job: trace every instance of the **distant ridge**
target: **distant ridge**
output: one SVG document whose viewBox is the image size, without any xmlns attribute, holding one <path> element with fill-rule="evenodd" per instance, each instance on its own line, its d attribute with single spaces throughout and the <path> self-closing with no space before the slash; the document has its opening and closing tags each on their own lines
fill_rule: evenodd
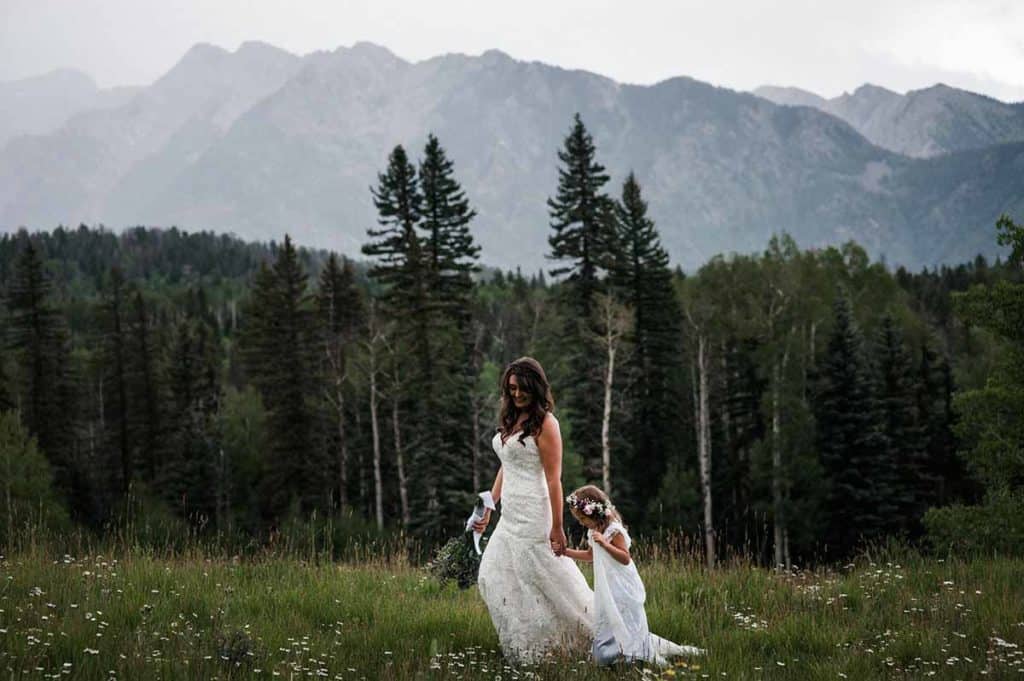
<svg viewBox="0 0 1024 681">
<path fill-rule="evenodd" d="M 987 96 L 957 89 L 940 83 L 933 86 L 900 94 L 875 85 L 865 84 L 853 92 L 829 100 L 796 88 L 768 86 L 757 88 L 754 93 L 778 104 L 790 106 L 810 106 L 832 114 L 846 121 L 872 142 L 889 150 L 914 157 L 925 158 L 952 152 L 972 150 L 999 144 L 1024 141 L 1024 105 L 1005 103 Z"/>
<path fill-rule="evenodd" d="M 914 267 L 993 253 L 992 225 L 999 212 L 1024 210 L 1024 145 L 1013 140 L 1011 125 L 996 144 L 917 159 L 869 139 L 839 115 L 806 106 L 781 106 L 761 97 L 678 76 L 650 86 L 620 84 L 599 74 L 516 60 L 494 49 L 477 56 L 452 53 L 412 63 L 371 42 L 298 56 L 255 41 L 230 51 L 211 45 L 194 45 L 169 72 L 116 108 L 81 112 L 50 133 L 12 138 L 0 152 L 0 229 L 51 228 L 58 224 L 157 225 L 232 232 L 251 240 L 279 239 L 287 231 L 302 243 L 356 253 L 376 218 L 369 191 L 394 144 L 402 143 L 416 159 L 430 131 L 439 136 L 478 215 L 473 225 L 486 265 L 549 267 L 547 198 L 556 190 L 558 151 L 575 112 L 580 112 L 613 179 L 606 189 L 616 195 L 627 172 L 635 171 L 673 262 L 692 269 L 718 252 L 762 250 L 772 232 L 789 231 L 804 248 L 857 240 L 876 256 Z M 864 113 L 864 127 L 895 102 L 942 102 L 913 110 L 945 112 L 945 102 L 968 103 L 986 116 L 991 104 L 952 90 L 890 96 L 863 88 L 845 98 L 844 111 Z M 978 145 L 996 128 L 981 126 Z M 994 103 L 1016 113 L 1022 107 Z"/>
</svg>

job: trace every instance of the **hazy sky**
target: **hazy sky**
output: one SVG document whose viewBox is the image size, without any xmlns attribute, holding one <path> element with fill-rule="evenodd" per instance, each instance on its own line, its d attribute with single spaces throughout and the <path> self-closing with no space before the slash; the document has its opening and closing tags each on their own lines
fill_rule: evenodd
<svg viewBox="0 0 1024 681">
<path fill-rule="evenodd" d="M 0 80 L 12 80 L 69 65 L 91 74 L 101 86 L 149 83 L 166 71 L 196 42 L 209 42 L 232 50 L 245 40 L 263 40 L 300 55 L 365 40 L 384 45 L 405 59 L 418 60 L 448 52 L 475 54 L 498 47 L 514 57 L 594 71 L 625 82 L 649 83 L 680 74 L 742 90 L 765 84 L 795 85 L 831 97 L 869 81 L 901 92 L 941 82 L 1008 100 L 1024 100 L 1024 0 L 713 0 L 569 0 L 407 0 L 0 0 Z"/>
</svg>

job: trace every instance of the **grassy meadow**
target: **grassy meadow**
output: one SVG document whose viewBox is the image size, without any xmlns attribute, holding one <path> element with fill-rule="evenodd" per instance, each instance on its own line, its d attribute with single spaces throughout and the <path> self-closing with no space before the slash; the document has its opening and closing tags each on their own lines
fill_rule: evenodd
<svg viewBox="0 0 1024 681">
<path fill-rule="evenodd" d="M 512 667 L 502 659 L 487 611 L 475 588 L 461 591 L 452 583 L 442 585 L 394 552 L 372 552 L 344 564 L 308 557 L 211 558 L 198 551 L 170 556 L 135 548 L 87 555 L 54 555 L 41 547 L 28 547 L 0 561 L 0 672 L 7 678 L 144 679 L 607 679 L 622 678 L 737 679 L 1024 678 L 1024 561 L 1007 559 L 937 559 L 897 550 L 865 555 L 841 570 L 779 574 L 738 561 L 709 572 L 687 551 L 640 551 L 636 558 L 648 591 L 648 615 L 652 631 L 673 640 L 706 648 L 709 654 L 662 670 L 627 667 L 599 669 L 585 659 L 554 659 L 534 667 Z"/>
</svg>

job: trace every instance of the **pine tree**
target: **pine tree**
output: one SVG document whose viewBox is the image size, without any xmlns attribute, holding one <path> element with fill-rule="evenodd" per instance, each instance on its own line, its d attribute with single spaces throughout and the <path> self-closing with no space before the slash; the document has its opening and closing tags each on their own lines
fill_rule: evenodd
<svg viewBox="0 0 1024 681">
<path fill-rule="evenodd" d="M 632 382 L 631 398 L 634 403 L 634 417 L 623 424 L 625 438 L 633 455 L 622 463 L 627 498 L 636 499 L 637 503 L 622 502 L 624 510 L 637 506 L 630 516 L 639 520 L 640 500 L 657 495 L 657 485 L 663 474 L 669 455 L 685 437 L 678 418 L 679 406 L 683 397 L 680 386 L 685 385 L 685 371 L 680 350 L 682 343 L 682 317 L 673 286 L 668 255 L 662 246 L 655 224 L 647 215 L 647 207 L 634 174 L 630 173 L 623 185 L 621 202 L 616 203 L 618 258 L 609 278 L 627 305 L 635 311 L 634 349 L 627 372 Z"/>
<path fill-rule="evenodd" d="M 322 447 L 317 445 L 316 424 L 310 403 L 315 396 L 314 369 L 312 353 L 313 311 L 305 273 L 290 238 L 286 236 L 272 267 L 261 266 L 255 277 L 243 336 L 246 367 L 260 393 L 267 412 L 268 450 L 262 497 L 265 516 L 279 519 L 294 502 L 304 512 L 325 508 L 333 485 L 323 473 L 327 466 Z"/>
<path fill-rule="evenodd" d="M 897 474 L 892 500 L 898 509 L 890 528 L 914 535 L 920 534 L 920 519 L 931 502 L 938 481 L 930 475 L 924 438 L 925 431 L 918 416 L 916 403 L 917 393 L 910 357 L 903 344 L 902 334 L 891 316 L 886 315 L 879 329 L 874 353 L 878 370 L 879 397 L 883 416 L 884 431 L 889 444 L 889 449 Z"/>
<path fill-rule="evenodd" d="M 873 381 L 861 334 L 855 323 L 850 303 L 845 295 L 838 295 L 834 305 L 834 325 L 825 356 L 820 366 L 821 382 L 816 400 L 817 436 L 822 465 L 829 485 L 826 510 L 829 516 L 825 550 L 832 555 L 844 555 L 855 548 L 859 541 L 881 537 L 888 528 L 896 509 L 892 502 L 894 479 L 889 446 L 873 389 Z"/>
<path fill-rule="evenodd" d="M 120 268 L 114 265 L 110 270 L 102 302 L 103 334 L 103 360 L 106 379 L 103 384 L 107 393 L 103 399 L 106 410 L 105 420 L 111 436 L 115 465 L 120 484 L 120 493 L 126 497 L 135 472 L 132 457 L 134 446 L 129 436 L 128 363 L 128 346 L 126 311 L 127 303 L 124 277 Z"/>
<path fill-rule="evenodd" d="M 412 349 L 418 368 L 420 380 L 426 382 L 433 372 L 433 360 L 431 344 L 430 321 L 433 314 L 428 295 L 429 280 L 423 245 L 417 231 L 422 209 L 422 199 L 415 170 L 402 146 L 398 144 L 390 154 L 387 171 L 378 175 L 378 187 L 371 189 L 381 229 L 368 229 L 366 234 L 374 240 L 362 246 L 362 253 L 378 258 L 368 274 L 384 286 L 382 299 L 390 315 L 401 322 L 402 335 Z"/>
<path fill-rule="evenodd" d="M 23 245 L 16 261 L 7 299 L 9 315 L 9 346 L 21 368 L 19 386 L 22 419 L 29 433 L 37 438 L 39 447 L 49 460 L 57 488 L 76 513 L 89 515 L 91 506 L 84 480 L 75 463 L 73 447 L 74 384 L 69 360 L 70 340 L 63 317 L 52 303 L 52 283 L 44 268 L 42 257 L 31 239 L 25 236 Z"/>
<path fill-rule="evenodd" d="M 437 302 L 437 309 L 443 316 L 456 319 L 462 335 L 468 323 L 469 300 L 472 289 L 472 274 L 481 270 L 476 263 L 480 249 L 475 243 L 468 225 L 476 215 L 458 182 L 454 178 L 453 163 L 447 157 L 437 138 L 430 134 L 419 169 L 419 186 L 422 193 L 421 221 L 419 227 L 425 232 L 424 251 L 429 278 L 429 290 Z"/>
<path fill-rule="evenodd" d="M 558 170 L 559 180 L 556 197 L 547 202 L 554 232 L 549 236 L 550 258 L 565 263 L 549 271 L 554 276 L 568 274 L 568 280 L 574 284 L 572 296 L 579 317 L 587 319 L 591 312 L 592 297 L 599 289 L 599 268 L 606 264 L 607 256 L 606 244 L 609 238 L 609 216 L 613 208 L 610 200 L 601 190 L 609 178 L 603 166 L 596 162 L 596 148 L 578 113 L 574 117 L 573 129 L 564 141 L 564 150 L 558 152 L 558 158 L 565 165 Z"/>
<path fill-rule="evenodd" d="M 467 503 L 471 478 L 462 462 L 472 458 L 474 444 L 471 412 L 473 407 L 471 393 L 476 380 L 470 334 L 473 285 L 472 274 L 481 270 L 476 262 L 480 249 L 475 243 L 469 225 L 475 214 L 454 176 L 453 166 L 435 136 L 430 135 L 420 164 L 419 183 L 422 194 L 421 228 L 429 283 L 427 288 L 432 312 L 431 332 L 437 335 L 435 369 L 432 382 L 433 390 L 449 396 L 436 403 L 433 421 L 440 431 L 430 463 L 438 472 L 438 503 L 441 513 L 439 529 L 449 527 L 458 522 Z"/>
<path fill-rule="evenodd" d="M 925 442 L 927 465 L 925 477 L 935 481 L 935 486 L 927 497 L 933 506 L 944 506 L 956 500 L 965 500 L 970 497 L 973 484 L 961 458 L 957 454 L 958 443 L 953 431 L 956 421 L 952 403 L 955 390 L 949 361 L 944 358 L 940 360 L 926 341 L 921 348 L 921 359 L 918 367 L 916 380 L 917 392 L 916 400 L 919 422 L 925 432 Z"/>
<path fill-rule="evenodd" d="M 570 409 L 575 448 L 590 468 L 590 476 L 596 479 L 600 470 L 601 448 L 600 433 L 602 416 L 600 400 L 594 398 L 602 392 L 600 354 L 592 345 L 592 339 L 600 335 L 593 327 L 595 296 L 600 290 L 599 270 L 610 266 L 608 246 L 613 237 L 614 214 L 612 202 L 601 190 L 608 179 L 603 166 L 597 163 L 595 146 L 580 117 L 575 114 L 573 127 L 557 156 L 564 166 L 559 168 L 559 180 L 556 197 L 547 199 L 553 233 L 549 235 L 550 254 L 546 257 L 563 263 L 550 271 L 551 275 L 568 275 L 564 290 L 566 313 L 563 343 L 569 350 L 569 377 L 564 383 Z"/>
<path fill-rule="evenodd" d="M 147 307 L 141 291 L 136 290 L 132 300 L 131 319 L 128 326 L 128 399 L 133 408 L 129 411 L 131 439 L 135 447 L 132 458 L 141 468 L 140 472 L 146 481 L 152 483 L 157 479 L 158 463 L 161 459 L 162 435 L 160 364 L 158 348 Z"/>
<path fill-rule="evenodd" d="M 194 316 L 186 316 L 176 325 L 168 363 L 170 395 L 171 442 L 166 460 L 161 467 L 159 488 L 172 507 L 195 525 L 202 527 L 215 515 L 214 483 L 217 457 L 220 449 L 219 436 L 216 426 L 221 394 L 217 372 L 218 362 L 216 340 L 207 324 Z"/>
</svg>

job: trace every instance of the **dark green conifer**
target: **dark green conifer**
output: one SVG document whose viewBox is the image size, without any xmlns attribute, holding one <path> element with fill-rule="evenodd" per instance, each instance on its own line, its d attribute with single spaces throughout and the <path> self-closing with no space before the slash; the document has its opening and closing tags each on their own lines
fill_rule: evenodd
<svg viewBox="0 0 1024 681">
<path fill-rule="evenodd" d="M 116 266 L 110 268 L 103 294 L 101 309 L 103 329 L 103 359 L 105 375 L 104 390 L 105 422 L 109 433 L 110 445 L 114 459 L 114 466 L 122 495 L 128 494 L 130 484 L 134 476 L 133 443 L 130 438 L 130 423 L 128 385 L 129 381 L 126 284 L 120 267 Z"/>
<path fill-rule="evenodd" d="M 594 300 L 601 287 L 599 276 L 602 268 L 609 266 L 608 245 L 613 233 L 614 215 L 612 201 L 601 191 L 609 177 L 596 159 L 595 146 L 580 117 L 576 113 L 573 126 L 557 156 L 563 165 L 558 170 L 559 179 L 556 197 L 547 199 L 553 232 L 549 237 L 550 252 L 547 257 L 561 264 L 550 271 L 552 275 L 567 275 L 563 301 L 565 312 L 562 344 L 567 354 L 568 377 L 563 381 L 571 416 L 574 447 L 589 468 L 588 473 L 595 480 L 600 474 L 602 401 L 596 397 L 602 393 L 601 368 L 601 353 L 594 348 L 592 339 L 596 337 Z"/>
<path fill-rule="evenodd" d="M 472 274 L 480 270 L 476 262 L 480 249 L 474 242 L 469 226 L 476 213 L 470 206 L 464 192 L 454 177 L 453 163 L 447 157 L 437 138 L 430 134 L 419 169 L 419 185 L 422 196 L 421 221 L 419 226 L 424 232 L 424 251 L 429 277 L 429 290 L 436 301 L 438 310 L 443 316 L 457 320 L 462 332 L 468 321 L 469 299 L 472 288 Z"/>
<path fill-rule="evenodd" d="M 662 246 L 655 224 L 647 215 L 647 205 L 634 174 L 630 173 L 623 186 L 621 202 L 615 204 L 617 240 L 615 266 L 609 277 L 621 297 L 635 312 L 635 330 L 632 338 L 633 348 L 627 373 L 634 416 L 627 423 L 621 423 L 625 437 L 619 449 L 633 455 L 619 466 L 625 477 L 623 489 L 639 502 L 657 495 L 657 482 L 665 472 L 666 453 L 673 451 L 684 436 L 679 415 L 685 376 L 682 358 L 682 320 L 673 285 L 668 255 Z"/>
<path fill-rule="evenodd" d="M 65 497 L 73 511 L 80 515 L 90 515 L 91 501 L 87 497 L 85 479 L 77 468 L 74 453 L 74 381 L 69 360 L 70 339 L 64 319 L 54 304 L 51 279 L 44 266 L 43 259 L 33 240 L 26 234 L 16 260 L 7 298 L 9 328 L 7 341 L 19 368 L 19 401 L 22 420 L 30 434 L 36 437 L 39 447 L 49 460 L 57 489 Z"/>
<path fill-rule="evenodd" d="M 832 556 L 846 555 L 862 541 L 880 538 L 891 524 L 897 508 L 893 502 L 894 472 L 878 404 L 874 394 L 871 368 L 866 357 L 862 337 L 854 319 L 850 304 L 845 294 L 840 294 L 834 305 L 833 328 L 825 355 L 819 367 L 821 381 L 816 399 L 817 437 L 822 466 L 829 486 L 825 510 L 828 515 L 825 550 Z"/>
<path fill-rule="evenodd" d="M 889 452 L 896 470 L 896 482 L 891 500 L 896 506 L 897 512 L 891 525 L 891 530 L 916 535 L 920 532 L 920 519 L 932 500 L 938 481 L 930 473 L 924 439 L 925 435 L 917 410 L 917 387 L 912 372 L 911 360 L 904 346 L 901 332 L 892 317 L 888 315 L 882 320 L 875 346 L 875 360 L 878 372 L 879 397 L 885 434 L 889 443 Z"/>
</svg>

